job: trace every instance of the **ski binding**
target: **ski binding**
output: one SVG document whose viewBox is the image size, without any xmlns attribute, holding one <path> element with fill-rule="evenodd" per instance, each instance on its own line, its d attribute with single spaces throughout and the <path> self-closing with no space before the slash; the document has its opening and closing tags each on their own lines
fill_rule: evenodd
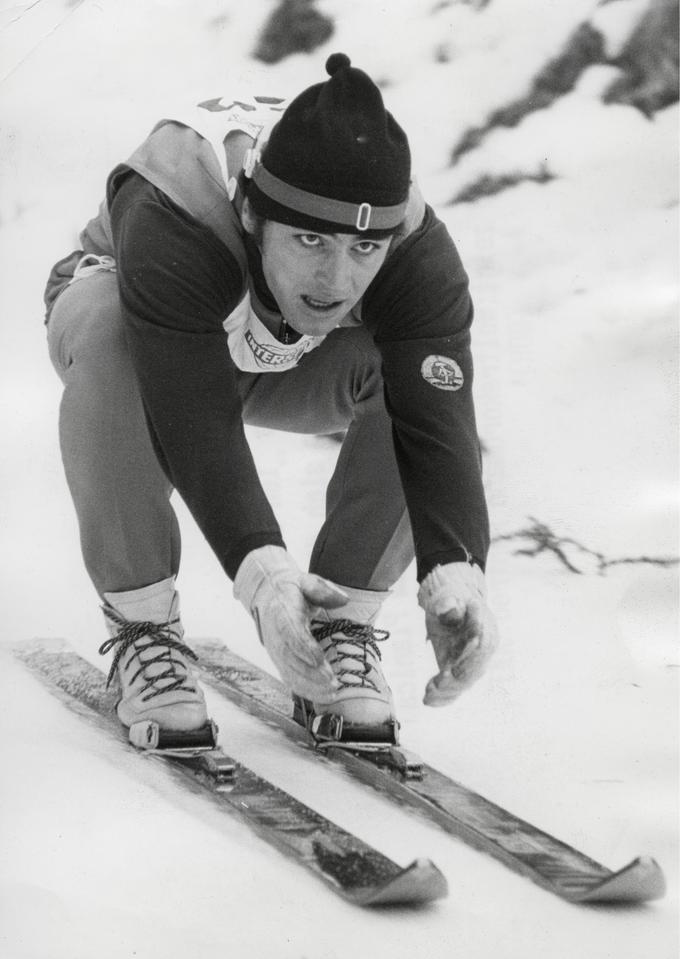
<svg viewBox="0 0 680 959">
<path fill-rule="evenodd" d="M 129 728 L 129 740 L 132 745 L 143 752 L 183 761 L 208 775 L 217 786 L 233 783 L 236 765 L 222 752 L 217 743 L 218 726 L 211 720 L 198 729 L 187 731 L 163 730 L 156 721 L 144 720 L 133 724 Z"/>
<path fill-rule="evenodd" d="M 345 750 L 359 754 L 377 764 L 399 772 L 405 779 L 422 779 L 423 762 L 419 757 L 399 746 L 399 724 L 395 719 L 379 725 L 363 725 L 345 722 L 342 716 L 330 713 L 316 714 L 312 703 L 306 699 L 293 695 L 293 719 L 310 733 L 316 748 L 322 751 L 332 748 Z"/>
</svg>

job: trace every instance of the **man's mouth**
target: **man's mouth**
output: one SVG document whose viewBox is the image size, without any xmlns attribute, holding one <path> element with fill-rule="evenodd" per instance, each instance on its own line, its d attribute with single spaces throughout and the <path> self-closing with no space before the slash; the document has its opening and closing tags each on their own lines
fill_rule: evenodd
<svg viewBox="0 0 680 959">
<path fill-rule="evenodd" d="M 300 296 L 307 307 L 315 311 L 324 313 L 331 312 L 341 306 L 343 300 L 334 300 L 320 299 L 304 294 Z"/>
</svg>

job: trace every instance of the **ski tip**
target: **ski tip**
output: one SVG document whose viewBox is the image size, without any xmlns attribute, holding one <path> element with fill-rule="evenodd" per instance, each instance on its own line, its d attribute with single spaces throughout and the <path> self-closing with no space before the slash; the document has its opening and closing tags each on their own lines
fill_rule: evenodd
<svg viewBox="0 0 680 959">
<path fill-rule="evenodd" d="M 359 891 L 351 897 L 354 903 L 364 906 L 403 905 L 417 905 L 431 902 L 448 896 L 447 880 L 435 864 L 427 859 L 417 859 L 384 884 Z"/>
<path fill-rule="evenodd" d="M 638 857 L 629 864 L 577 897 L 575 901 L 586 903 L 640 903 L 661 898 L 666 894 L 666 883 L 664 873 L 656 861 L 650 857 Z"/>
</svg>

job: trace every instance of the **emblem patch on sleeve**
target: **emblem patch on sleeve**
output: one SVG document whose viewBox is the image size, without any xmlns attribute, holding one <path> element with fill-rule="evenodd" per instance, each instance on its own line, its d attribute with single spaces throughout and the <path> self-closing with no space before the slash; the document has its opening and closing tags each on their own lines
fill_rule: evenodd
<svg viewBox="0 0 680 959">
<path fill-rule="evenodd" d="M 439 389 L 453 391 L 460 389 L 464 383 L 464 378 L 461 368 L 452 358 L 441 355 L 428 355 L 421 365 L 421 374 L 427 383 Z"/>
</svg>

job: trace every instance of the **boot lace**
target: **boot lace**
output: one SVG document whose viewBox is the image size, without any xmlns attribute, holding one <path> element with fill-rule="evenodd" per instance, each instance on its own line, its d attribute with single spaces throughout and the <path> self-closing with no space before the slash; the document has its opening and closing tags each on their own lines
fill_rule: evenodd
<svg viewBox="0 0 680 959">
<path fill-rule="evenodd" d="M 388 631 L 377 629 L 370 625 L 358 623 L 347 619 L 338 619 L 327 622 L 313 619 L 310 630 L 318 642 L 329 638 L 334 655 L 332 662 L 335 674 L 342 687 L 347 688 L 359 686 L 370 688 L 379 693 L 378 684 L 370 677 L 370 672 L 381 659 L 381 654 L 377 644 L 386 640 L 390 635 Z M 350 652 L 345 647 L 350 647 Z"/>
<path fill-rule="evenodd" d="M 172 650 L 195 661 L 199 658 L 179 637 L 172 627 L 178 623 L 178 618 L 163 625 L 145 621 L 129 621 L 120 616 L 112 607 L 106 605 L 102 607 L 106 617 L 119 628 L 118 633 L 100 646 L 99 653 L 104 655 L 117 646 L 107 679 L 107 688 L 113 680 L 122 657 L 132 646 L 135 651 L 126 665 L 126 671 L 136 659 L 139 665 L 130 681 L 131 685 L 142 674 L 146 682 L 140 691 L 142 701 L 147 701 L 161 694 L 178 690 L 196 692 L 196 688 L 188 683 L 189 679 L 185 662 L 172 655 Z M 150 667 L 159 665 L 167 667 L 150 675 L 148 671 Z M 157 652 L 149 658 L 142 660 L 141 655 L 153 649 Z M 137 648 L 136 643 L 143 638 L 149 641 Z"/>
</svg>

